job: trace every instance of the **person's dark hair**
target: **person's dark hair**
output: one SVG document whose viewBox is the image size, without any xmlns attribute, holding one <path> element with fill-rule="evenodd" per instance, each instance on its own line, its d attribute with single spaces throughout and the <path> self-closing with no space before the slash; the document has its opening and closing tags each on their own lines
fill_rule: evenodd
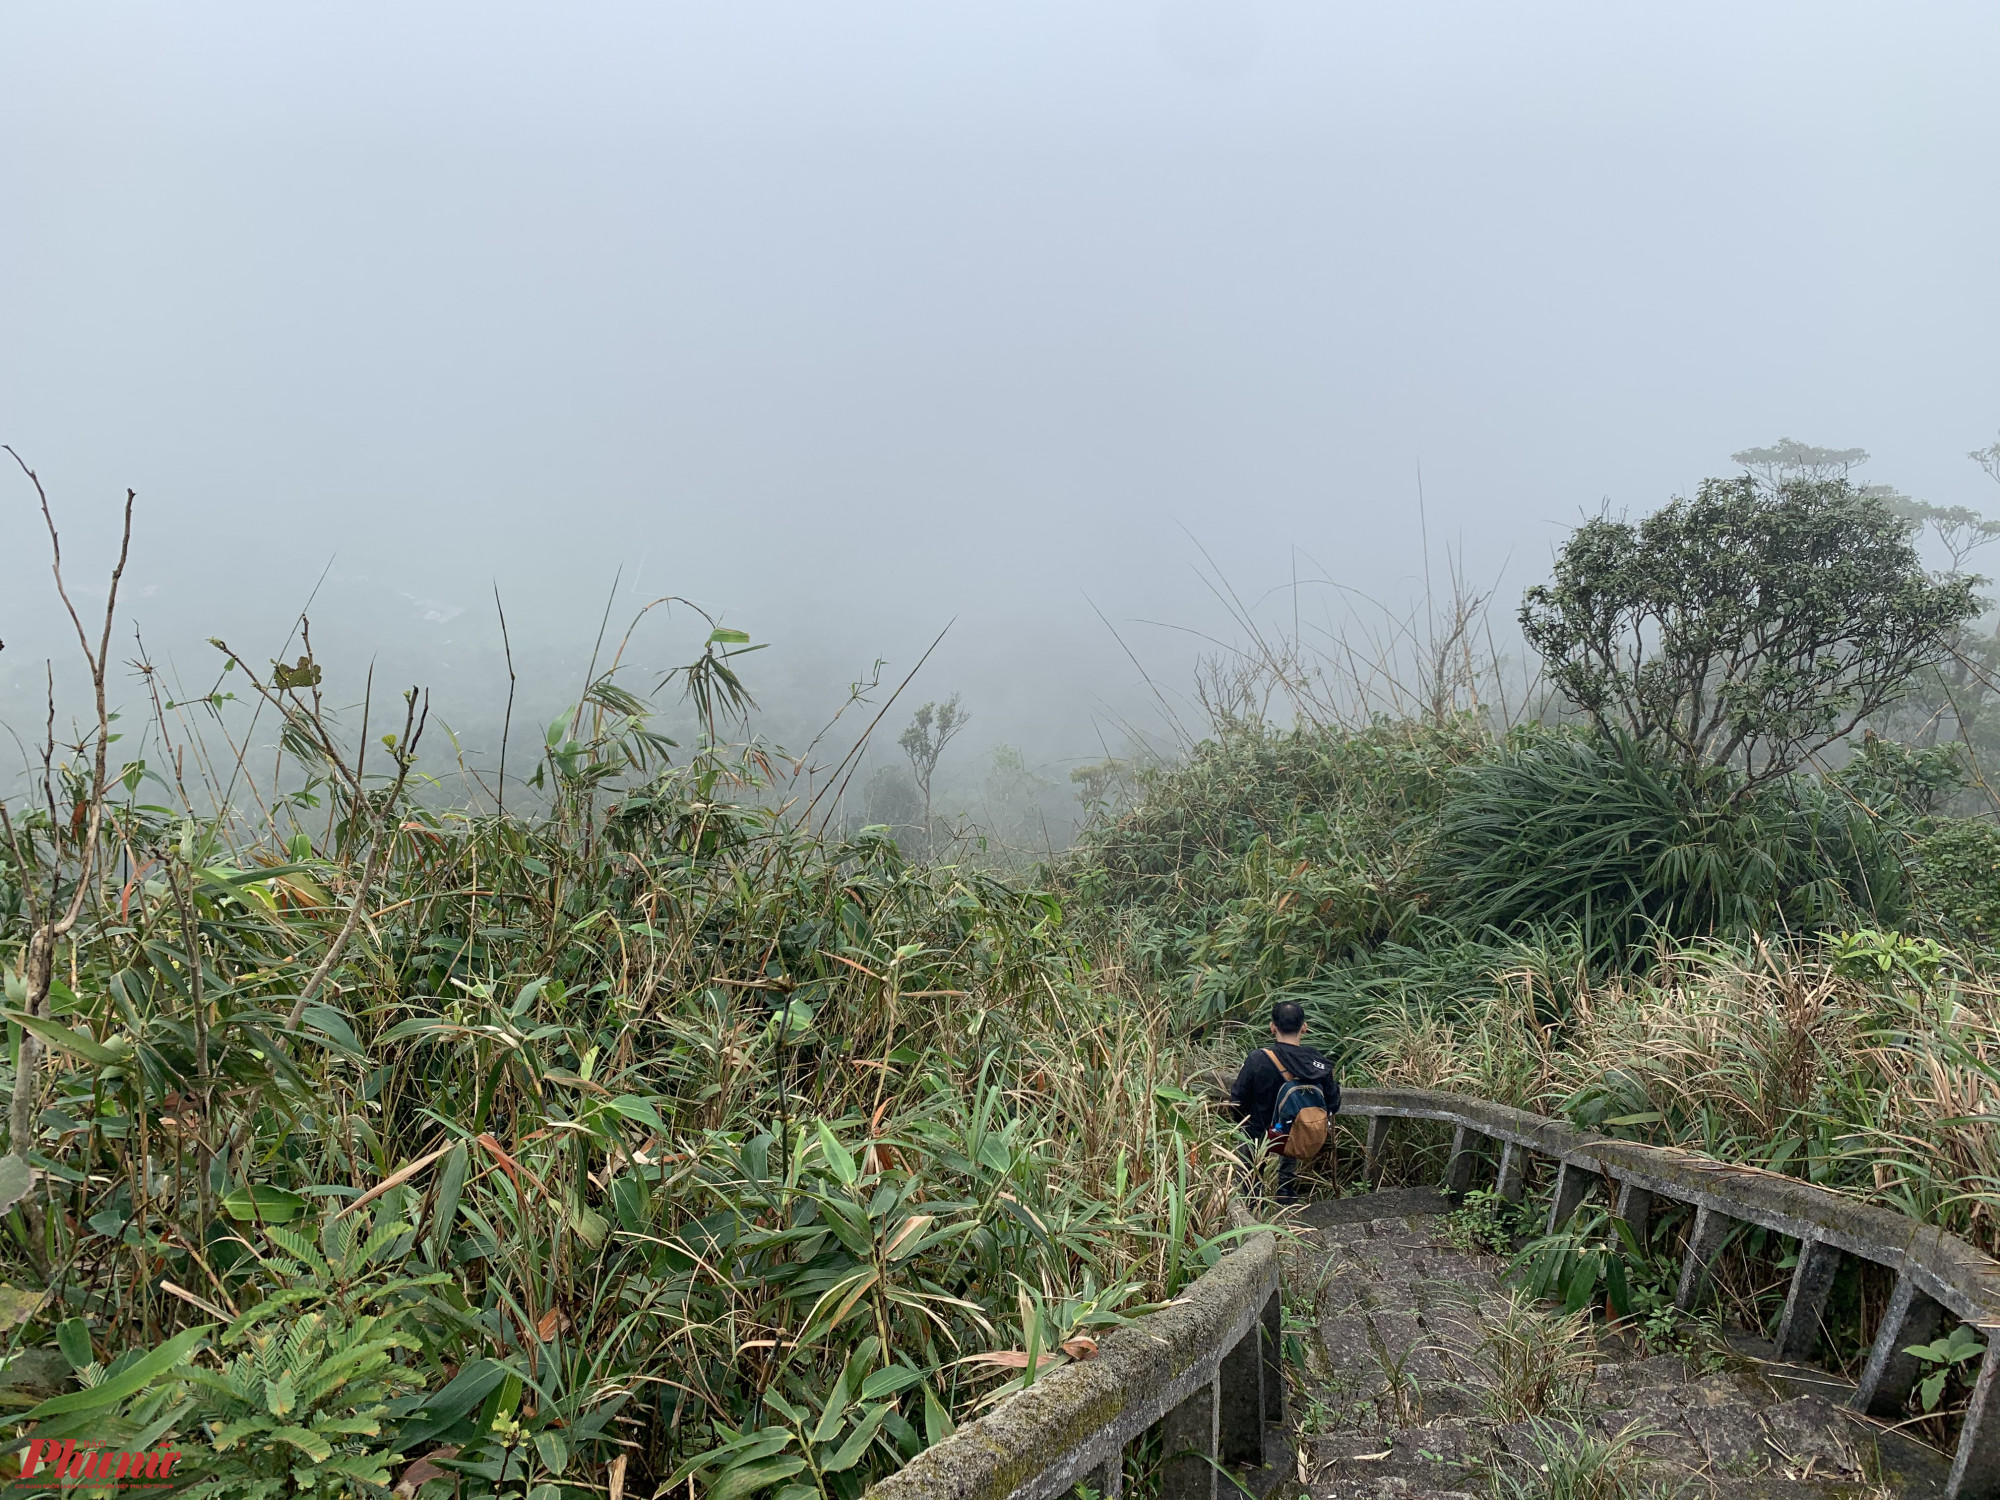
<svg viewBox="0 0 2000 1500">
<path fill-rule="evenodd" d="M 1273 1005 L 1271 1013 L 1271 1023 L 1280 1034 L 1289 1036 L 1298 1033 L 1306 1022 L 1306 1014 L 1303 1007 L 1299 1002 L 1291 1000 L 1280 1000 Z"/>
</svg>

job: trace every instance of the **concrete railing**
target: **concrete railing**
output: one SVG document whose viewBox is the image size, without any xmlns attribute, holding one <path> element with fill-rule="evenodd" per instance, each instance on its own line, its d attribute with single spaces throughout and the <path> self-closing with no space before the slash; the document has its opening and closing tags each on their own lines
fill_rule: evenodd
<svg viewBox="0 0 2000 1500">
<path fill-rule="evenodd" d="M 1167 1306 L 1107 1335 L 1094 1358 L 1060 1366 L 867 1490 L 868 1500 L 1050 1500 L 1084 1483 L 1105 1497 L 1123 1494 L 1124 1456 L 1127 1446 L 1158 1424 L 1167 1461 L 1163 1494 L 1169 1500 L 1215 1500 L 1219 1465 L 1264 1464 L 1266 1429 L 1284 1422 L 1284 1388 L 1278 1353 L 1281 1330 L 1276 1245 L 1267 1231 L 1248 1238 Z"/>
<path fill-rule="evenodd" d="M 1947 1492 L 1951 1500 L 1989 1500 L 2000 1495 L 2000 1360 L 1991 1353 L 2000 1334 L 2000 1265 L 1955 1236 L 1879 1207 L 1763 1169 L 1725 1164 L 1693 1153 L 1611 1139 L 1539 1115 L 1462 1096 L 1420 1090 L 1352 1089 L 1343 1093 L 1342 1114 L 1368 1119 L 1364 1162 L 1371 1183 L 1380 1182 L 1387 1133 L 1394 1119 L 1438 1121 L 1455 1127 L 1445 1186 L 1452 1193 L 1468 1192 L 1481 1165 L 1480 1139 L 1499 1144 L 1495 1191 L 1517 1201 L 1524 1195 L 1524 1169 L 1531 1154 L 1558 1164 L 1547 1227 L 1558 1228 L 1595 1191 L 1643 1237 L 1649 1214 L 1660 1199 L 1688 1205 L 1695 1210 L 1677 1290 L 1678 1305 L 1691 1308 L 1702 1293 L 1711 1263 L 1736 1225 L 1757 1225 L 1799 1241 L 1798 1256 L 1776 1338 L 1780 1358 L 1811 1361 L 1821 1348 L 1825 1304 L 1843 1255 L 1873 1262 L 1895 1273 L 1895 1285 L 1853 1398 L 1856 1409 L 1891 1418 L 1902 1411 L 1921 1368 L 1904 1350 L 1933 1339 L 1944 1310 L 1975 1327 L 1987 1345 L 1964 1418 Z"/>
<path fill-rule="evenodd" d="M 1792 1178 L 1687 1152 L 1607 1138 L 1531 1113 L 1471 1098 L 1422 1090 L 1352 1089 L 1343 1093 L 1342 1114 L 1367 1120 L 1364 1164 L 1371 1183 L 1379 1183 L 1388 1131 L 1395 1120 L 1436 1121 L 1455 1127 L 1444 1187 L 1457 1195 L 1472 1189 L 1486 1140 L 1498 1144 L 1495 1191 L 1519 1201 L 1529 1157 L 1547 1158 L 1557 1166 L 1547 1227 L 1558 1228 L 1595 1192 L 1643 1237 L 1653 1206 L 1662 1199 L 1694 1208 L 1676 1302 L 1692 1308 L 1704 1290 L 1711 1264 L 1735 1226 L 1756 1225 L 1798 1240 L 1798 1257 L 1776 1338 L 1781 1358 L 1811 1361 L 1821 1349 L 1825 1306 L 1843 1255 L 1870 1261 L 1894 1272 L 1895 1285 L 1852 1400 L 1855 1408 L 1892 1419 L 1902 1411 L 1921 1370 L 1906 1348 L 1932 1340 L 1946 1310 L 1977 1329 L 1991 1351 L 2000 1337 L 2000 1265 L 1947 1232 Z M 1225 1257 L 1173 1304 L 1106 1337 L 1094 1359 L 1060 1367 L 868 1490 L 869 1500 L 1049 1500 L 1085 1483 L 1106 1497 L 1122 1494 L 1124 1450 L 1157 1424 L 1170 1461 L 1162 1494 L 1169 1500 L 1216 1500 L 1219 1464 L 1263 1463 L 1266 1429 L 1284 1422 L 1276 1244 L 1265 1232 Z M 1947 1500 L 2000 1500 L 2000 1358 L 1983 1357 L 1964 1417 Z"/>
</svg>

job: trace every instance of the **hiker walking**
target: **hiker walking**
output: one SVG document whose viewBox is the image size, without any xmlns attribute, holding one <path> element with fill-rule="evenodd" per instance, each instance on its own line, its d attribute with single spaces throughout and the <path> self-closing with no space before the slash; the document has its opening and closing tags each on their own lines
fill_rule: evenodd
<svg viewBox="0 0 2000 1500">
<path fill-rule="evenodd" d="M 1327 1059 L 1302 1041 L 1307 1022 L 1302 1004 L 1282 999 L 1272 1006 L 1270 1028 L 1273 1044 L 1250 1051 L 1229 1094 L 1231 1107 L 1247 1137 L 1242 1153 L 1254 1172 L 1265 1153 L 1278 1155 L 1278 1202 L 1297 1202 L 1295 1179 L 1299 1163 L 1315 1156 L 1327 1141 L 1331 1114 L 1338 1110 L 1339 1088 Z"/>
</svg>

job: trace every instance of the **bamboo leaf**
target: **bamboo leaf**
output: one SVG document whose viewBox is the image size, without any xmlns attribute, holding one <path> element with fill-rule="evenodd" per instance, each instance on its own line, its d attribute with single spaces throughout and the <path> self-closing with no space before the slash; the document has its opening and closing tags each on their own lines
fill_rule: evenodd
<svg viewBox="0 0 2000 1500">
<path fill-rule="evenodd" d="M 152 1351 L 118 1374 L 83 1390 L 58 1396 L 37 1406 L 17 1419 L 26 1423 L 63 1413 L 92 1410 L 114 1405 L 150 1384 L 155 1379 L 178 1366 L 216 1324 L 206 1323 L 186 1330 Z"/>
</svg>

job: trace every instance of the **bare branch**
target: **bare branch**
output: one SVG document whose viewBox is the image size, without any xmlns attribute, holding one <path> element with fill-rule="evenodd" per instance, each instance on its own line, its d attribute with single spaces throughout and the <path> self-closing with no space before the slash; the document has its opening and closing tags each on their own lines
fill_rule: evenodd
<svg viewBox="0 0 2000 1500">
<path fill-rule="evenodd" d="M 96 723 L 91 775 L 86 792 L 74 889 L 66 906 L 51 919 L 45 910 L 31 928 L 24 958 L 24 1014 L 38 1018 L 45 1013 L 58 943 L 73 929 L 91 896 L 103 823 L 110 735 L 107 678 L 110 641 L 119 589 L 129 556 L 136 493 L 128 488 L 124 504 L 118 557 L 110 575 L 101 634 L 95 649 L 68 592 L 61 568 L 60 538 L 44 488 L 38 476 L 11 446 L 5 447 L 34 487 L 51 544 L 53 575 L 59 595 L 75 629 L 92 681 Z M 23 1028 L 9 1111 L 9 1150 L 24 1158 L 32 1141 L 41 1047 L 32 1033 Z M 60 878 L 60 822 L 53 805 L 54 701 L 51 669 L 48 737 L 44 760 L 44 797 L 50 802 L 52 855 L 58 882 Z M 30 1199 L 30 1222 L 39 1237 L 40 1208 Z M 23 889 L 32 884 L 32 874 L 24 867 L 21 872 Z"/>
</svg>

